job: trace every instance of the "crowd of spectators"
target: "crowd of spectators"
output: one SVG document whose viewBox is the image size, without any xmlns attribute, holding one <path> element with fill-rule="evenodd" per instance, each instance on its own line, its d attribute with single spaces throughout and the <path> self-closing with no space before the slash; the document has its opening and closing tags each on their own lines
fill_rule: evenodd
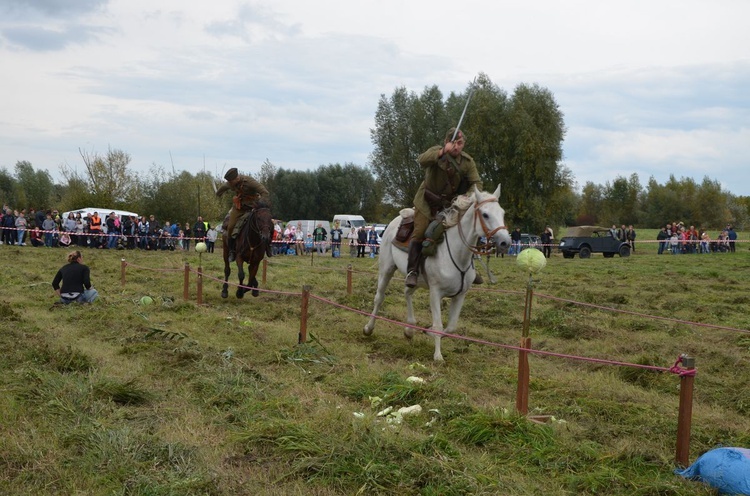
<svg viewBox="0 0 750 496">
<path fill-rule="evenodd" d="M 658 254 L 697 254 L 720 253 L 734 253 L 736 249 L 737 234 L 731 225 L 727 224 L 725 229 L 718 234 L 716 239 L 712 239 L 706 230 L 698 230 L 692 225 L 687 227 L 681 222 L 667 223 L 657 234 L 658 248 Z"/>
<path fill-rule="evenodd" d="M 169 221 L 159 222 L 155 217 L 119 216 L 112 211 L 103 218 L 97 211 L 92 214 L 70 213 L 64 219 L 56 209 L 42 210 L 29 209 L 28 215 L 26 209 L 15 210 L 4 204 L 0 217 L 0 244 L 41 247 L 68 247 L 73 246 L 97 249 L 113 249 L 124 250 L 129 249 L 156 250 L 190 250 L 191 241 L 206 243 L 209 252 L 213 252 L 218 233 L 217 229 L 211 226 L 198 215 L 196 222 L 173 223 Z"/>
<path fill-rule="evenodd" d="M 365 257 L 365 249 L 369 246 L 370 256 L 374 257 L 378 254 L 379 246 L 379 239 L 374 227 L 351 228 L 347 234 L 336 223 L 329 234 L 320 222 L 312 232 L 304 233 L 301 223 L 294 224 L 290 222 L 285 225 L 282 221 L 276 220 L 274 227 L 274 231 L 272 235 L 272 250 L 274 255 L 304 256 L 309 255 L 314 251 L 321 255 L 327 254 L 330 242 L 330 256 L 336 258 L 341 257 L 341 248 L 345 240 L 348 242 L 351 257 Z"/>
</svg>

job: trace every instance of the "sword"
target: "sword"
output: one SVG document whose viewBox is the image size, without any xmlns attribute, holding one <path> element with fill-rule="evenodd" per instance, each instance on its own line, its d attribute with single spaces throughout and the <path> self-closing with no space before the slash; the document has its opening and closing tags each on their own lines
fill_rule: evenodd
<svg viewBox="0 0 750 496">
<path fill-rule="evenodd" d="M 467 109 L 475 88 L 476 76 L 472 82 L 470 91 L 465 105 L 462 113 L 459 120 L 454 132 L 451 142 L 454 142 L 456 139 L 456 137 L 466 113 Z"/>
</svg>

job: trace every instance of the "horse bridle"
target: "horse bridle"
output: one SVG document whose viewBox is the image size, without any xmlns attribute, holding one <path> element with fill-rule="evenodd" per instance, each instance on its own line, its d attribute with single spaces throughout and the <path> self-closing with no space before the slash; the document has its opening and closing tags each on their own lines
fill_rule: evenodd
<svg viewBox="0 0 750 496">
<path fill-rule="evenodd" d="M 256 246 L 250 246 L 250 250 L 252 251 L 257 248 L 261 246 L 263 242 L 262 239 L 262 233 L 258 225 L 258 219 L 256 213 L 260 211 L 267 210 L 271 209 L 268 207 L 262 207 L 253 209 L 251 222 L 250 226 L 253 231 L 258 234 L 261 240 Z"/>
<path fill-rule="evenodd" d="M 491 202 L 498 202 L 498 199 L 494 197 L 490 197 L 475 204 L 474 213 L 474 224 L 478 219 L 486 240 L 484 244 L 476 245 L 467 241 L 465 236 L 461 229 L 461 222 L 458 223 L 458 228 L 461 240 L 469 249 L 473 254 L 481 255 L 492 246 L 491 240 L 498 231 L 503 229 L 507 229 L 507 226 L 499 226 L 491 231 L 481 215 L 480 208 L 483 204 Z"/>
</svg>

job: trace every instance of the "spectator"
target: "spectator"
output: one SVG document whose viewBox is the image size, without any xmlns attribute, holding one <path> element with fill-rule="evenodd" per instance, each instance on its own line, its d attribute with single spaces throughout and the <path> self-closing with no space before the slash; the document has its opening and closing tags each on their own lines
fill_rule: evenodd
<svg viewBox="0 0 750 496">
<path fill-rule="evenodd" d="M 513 256 L 517 256 L 520 252 L 521 244 L 521 235 L 520 228 L 516 227 L 511 234 L 511 246 L 509 251 L 509 255 Z"/>
<path fill-rule="evenodd" d="M 312 235 L 312 233 L 308 233 L 305 242 L 305 254 L 309 255 L 312 254 L 314 243 Z"/>
<path fill-rule="evenodd" d="M 287 223 L 283 232 L 283 235 L 281 253 L 283 255 L 288 255 L 291 246 L 294 241 L 294 234 L 296 227 Z"/>
<path fill-rule="evenodd" d="M 540 237 L 540 241 L 542 246 L 542 252 L 546 258 L 550 258 L 552 250 L 552 244 L 551 231 L 548 227 L 543 232 Z"/>
<path fill-rule="evenodd" d="M 119 219 L 116 215 L 115 212 L 111 212 L 107 217 L 106 221 L 107 231 L 107 249 L 115 249 L 120 230 L 120 224 Z"/>
<path fill-rule="evenodd" d="M 13 212 L 10 208 L 6 208 L 3 215 L 2 220 L 2 236 L 0 237 L 0 241 L 1 241 L 8 245 L 14 245 L 18 235 L 15 234 L 15 218 Z"/>
<path fill-rule="evenodd" d="M 175 237 L 175 238 L 179 237 L 179 233 L 181 229 L 181 227 L 180 223 L 174 223 L 169 226 L 170 236 Z"/>
<path fill-rule="evenodd" d="M 370 248 L 370 257 L 372 258 L 378 254 L 378 247 L 379 245 L 376 231 L 373 225 L 368 232 L 367 242 Z"/>
<path fill-rule="evenodd" d="M 90 239 L 90 244 L 92 248 L 100 248 L 101 246 L 102 225 L 102 221 L 98 213 L 99 212 L 95 212 L 89 219 L 89 228 L 91 236 Z"/>
<path fill-rule="evenodd" d="M 76 236 L 76 245 L 80 247 L 84 247 L 88 246 L 88 237 L 84 234 L 85 226 L 82 218 L 81 218 L 80 213 L 76 215 L 75 223 L 76 222 L 75 230 Z"/>
<path fill-rule="evenodd" d="M 367 232 L 364 227 L 360 227 L 358 231 L 358 245 L 357 258 L 365 258 L 365 251 L 367 244 Z"/>
<path fill-rule="evenodd" d="M 139 233 L 138 247 L 141 249 L 147 249 L 148 245 L 148 238 L 150 227 L 149 221 L 147 220 L 145 216 L 142 216 L 140 222 L 138 226 L 138 235 Z"/>
<path fill-rule="evenodd" d="M 630 246 L 632 251 L 635 252 L 635 246 L 636 232 L 633 227 L 633 225 L 629 225 L 629 226 L 626 232 L 626 237 L 627 241 Z"/>
<path fill-rule="evenodd" d="M 343 235 L 343 230 L 340 228 L 339 223 L 334 223 L 334 226 L 331 232 L 331 239 L 332 257 L 336 258 L 340 257 L 340 252 Z"/>
<path fill-rule="evenodd" d="M 668 227 L 662 227 L 657 235 L 658 247 L 658 253 L 659 255 L 663 254 L 666 249 L 668 252 L 668 240 L 670 236 L 668 232 Z M 666 226 L 670 226 L 669 224 Z"/>
<path fill-rule="evenodd" d="M 17 230 L 17 235 L 18 245 L 25 246 L 24 238 L 26 230 L 28 225 L 27 220 L 23 211 L 17 216 L 15 220 L 15 226 Z"/>
<path fill-rule="evenodd" d="M 45 210 L 41 208 L 36 211 L 34 218 L 35 226 L 41 229 L 45 219 L 46 219 L 46 215 Z"/>
<path fill-rule="evenodd" d="M 196 241 L 196 245 L 200 242 L 205 242 L 206 232 L 207 231 L 205 222 L 203 220 L 202 216 L 198 215 L 197 220 L 193 226 L 193 235 Z"/>
<path fill-rule="evenodd" d="M 358 239 L 356 227 L 352 226 L 346 238 L 349 240 L 349 245 L 350 257 L 355 257 L 357 250 L 357 239 Z"/>
<path fill-rule="evenodd" d="M 327 239 L 327 232 L 325 228 L 323 228 L 322 223 L 318 223 L 317 226 L 313 232 L 313 240 L 317 249 L 317 253 L 321 255 L 325 253 L 325 242 Z"/>
<path fill-rule="evenodd" d="M 679 254 L 680 252 L 680 235 L 678 231 L 673 231 L 673 233 L 671 237 L 670 238 L 670 243 L 672 254 Z"/>
<path fill-rule="evenodd" d="M 214 253 L 215 243 L 218 237 L 218 233 L 216 229 L 211 226 L 208 230 L 206 234 L 206 238 L 207 252 L 210 253 Z"/>
<path fill-rule="evenodd" d="M 731 253 L 735 252 L 735 248 L 737 238 L 737 234 L 731 225 L 727 224 L 726 228 L 728 245 Z"/>
<path fill-rule="evenodd" d="M 74 302 L 85 303 L 91 303 L 97 298 L 98 294 L 97 290 L 93 288 L 90 279 L 90 268 L 82 263 L 82 253 L 77 250 L 69 253 L 67 257 L 68 263 L 60 269 L 58 271 L 52 282 L 53 289 L 60 298 L 60 303 L 67 304 Z"/>
<path fill-rule="evenodd" d="M 710 248 L 711 242 L 710 237 L 707 232 L 703 232 L 701 235 L 700 250 L 701 253 L 710 253 Z"/>
<path fill-rule="evenodd" d="M 304 242 L 305 240 L 301 222 L 297 222 L 297 227 L 295 233 L 295 248 L 296 254 L 300 256 L 305 254 Z"/>
<path fill-rule="evenodd" d="M 193 232 L 192 230 L 189 222 L 185 222 L 185 224 L 183 230 L 184 234 L 183 243 L 183 250 L 188 251 L 190 250 L 190 243 Z"/>
<path fill-rule="evenodd" d="M 76 223 L 74 215 L 71 211 L 63 222 L 63 232 L 75 233 Z M 70 240 L 74 242 L 74 239 Z"/>
<path fill-rule="evenodd" d="M 45 247 L 51 247 L 55 246 L 55 241 L 54 234 L 56 231 L 56 224 L 52 218 L 52 214 L 48 213 L 42 225 L 42 230 L 44 231 Z"/>
<path fill-rule="evenodd" d="M 122 233 L 125 237 L 125 244 L 127 249 L 134 249 L 136 241 L 137 217 L 135 216 L 126 216 L 123 222 L 122 227 Z"/>
<path fill-rule="evenodd" d="M 29 238 L 32 246 L 35 247 L 39 247 L 44 245 L 44 240 L 43 242 L 41 229 L 39 226 L 35 226 L 31 231 Z"/>
<path fill-rule="evenodd" d="M 272 255 L 278 255 L 281 249 L 283 235 L 283 231 L 281 225 L 281 221 L 277 220 L 274 225 L 274 230 L 272 234 Z"/>
</svg>

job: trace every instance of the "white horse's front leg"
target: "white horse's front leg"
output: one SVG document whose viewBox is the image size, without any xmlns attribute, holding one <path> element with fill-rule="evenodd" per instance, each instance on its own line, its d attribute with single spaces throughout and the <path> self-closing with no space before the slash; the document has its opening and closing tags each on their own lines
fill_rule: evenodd
<svg viewBox="0 0 750 496">
<path fill-rule="evenodd" d="M 370 318 L 367 324 L 364 326 L 363 331 L 364 335 L 368 336 L 372 334 L 375 324 L 376 316 L 384 300 L 386 289 L 394 273 L 395 268 L 381 273 L 379 277 L 377 291 L 374 300 L 374 307 Z"/>
<path fill-rule="evenodd" d="M 407 312 L 407 323 L 412 325 L 416 325 L 416 319 L 414 315 L 412 297 L 416 289 L 417 288 L 410 288 L 406 287 L 404 293 L 406 302 Z M 411 327 L 404 327 L 404 336 L 408 339 L 412 339 L 415 333 L 415 329 Z"/>
<path fill-rule="evenodd" d="M 464 301 L 467 293 L 464 292 L 459 294 L 452 298 L 450 304 L 449 308 L 449 312 L 448 323 L 446 329 L 446 333 L 455 334 L 458 326 L 458 322 Z"/>
<path fill-rule="evenodd" d="M 439 332 L 433 334 L 435 345 L 433 357 L 435 361 L 443 361 L 443 357 L 441 351 L 441 341 L 443 328 L 441 310 L 442 296 L 437 289 L 430 289 L 430 302 L 432 321 L 431 329 Z"/>
</svg>

